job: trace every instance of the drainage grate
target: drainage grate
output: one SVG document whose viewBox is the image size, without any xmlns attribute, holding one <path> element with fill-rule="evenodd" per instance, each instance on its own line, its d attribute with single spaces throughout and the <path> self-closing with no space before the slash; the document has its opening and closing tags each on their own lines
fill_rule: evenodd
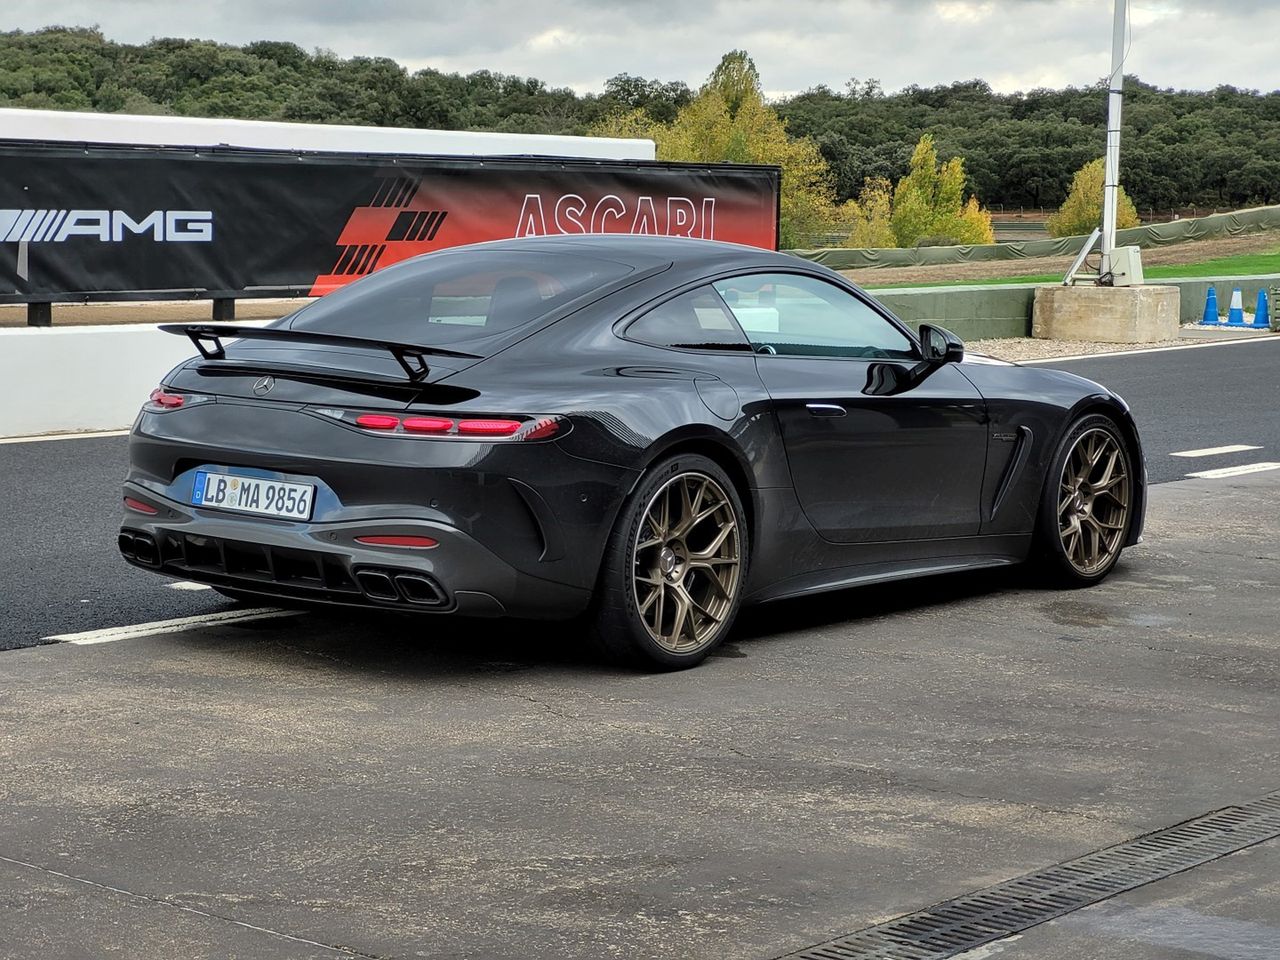
<svg viewBox="0 0 1280 960">
<path fill-rule="evenodd" d="M 1280 796 L 1280 791 L 1244 804 L 1223 809 L 1184 823 L 998 884 L 791 954 L 784 960 L 941 960 L 1027 929 L 1073 911 L 1265 841 L 1280 836 Z"/>
</svg>

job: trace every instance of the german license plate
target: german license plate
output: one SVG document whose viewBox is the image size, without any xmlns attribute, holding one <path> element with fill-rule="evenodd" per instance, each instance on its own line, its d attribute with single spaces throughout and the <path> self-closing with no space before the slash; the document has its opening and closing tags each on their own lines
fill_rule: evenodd
<svg viewBox="0 0 1280 960">
<path fill-rule="evenodd" d="M 295 520 L 308 520 L 312 512 L 315 485 L 272 480 L 210 471 L 197 471 L 194 482 L 191 503 L 196 506 Z"/>
</svg>

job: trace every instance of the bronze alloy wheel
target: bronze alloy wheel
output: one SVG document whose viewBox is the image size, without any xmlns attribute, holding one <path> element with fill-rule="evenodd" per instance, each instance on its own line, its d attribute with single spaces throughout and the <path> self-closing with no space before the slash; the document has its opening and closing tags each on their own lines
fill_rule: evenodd
<svg viewBox="0 0 1280 960">
<path fill-rule="evenodd" d="M 1078 573 L 1087 576 L 1106 570 L 1120 552 L 1129 520 L 1133 487 L 1126 457 L 1118 437 L 1107 429 L 1093 428 L 1085 431 L 1077 438 L 1063 465 L 1058 491 L 1057 512 L 1059 534 L 1066 559 Z"/>
<path fill-rule="evenodd" d="M 686 655 L 714 643 L 732 607 L 739 587 L 741 567 L 740 517 L 718 481 L 700 471 L 677 474 L 661 486 L 647 504 L 632 551 L 632 583 L 637 611 L 648 634 L 663 650 Z"/>
</svg>

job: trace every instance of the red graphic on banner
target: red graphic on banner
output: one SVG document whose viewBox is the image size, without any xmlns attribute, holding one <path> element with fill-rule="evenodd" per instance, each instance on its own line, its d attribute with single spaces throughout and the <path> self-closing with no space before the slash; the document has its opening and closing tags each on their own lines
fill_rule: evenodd
<svg viewBox="0 0 1280 960">
<path fill-rule="evenodd" d="M 475 172 L 379 178 L 369 202 L 352 210 L 336 242 L 338 251 L 331 271 L 316 277 L 309 295 L 318 297 L 386 266 L 426 252 L 477 242 L 528 236 L 612 233 L 673 236 L 736 242 L 775 250 L 777 243 L 777 206 L 776 181 L 702 171 L 634 168 L 627 171 L 506 173 L 486 177 Z"/>
</svg>

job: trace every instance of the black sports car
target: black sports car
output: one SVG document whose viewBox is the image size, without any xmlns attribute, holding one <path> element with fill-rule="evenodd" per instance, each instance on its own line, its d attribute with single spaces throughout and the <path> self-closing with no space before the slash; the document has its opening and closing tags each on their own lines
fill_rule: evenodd
<svg viewBox="0 0 1280 960">
<path fill-rule="evenodd" d="M 595 637 L 613 654 L 665 668 L 693 665 L 723 639 L 742 605 L 881 581 L 1034 560 L 1064 584 L 1097 583 L 1141 535 L 1146 473 L 1138 434 L 1124 401 L 1097 384 L 1066 373 L 965 356 L 962 342 L 941 327 L 921 326 L 919 336 L 838 273 L 788 255 L 710 241 L 599 235 L 505 241 L 441 251 L 386 268 L 265 327 L 190 325 L 165 328 L 190 337 L 201 353 L 166 376 L 133 425 L 119 547 L 132 564 L 212 585 L 234 599 L 278 598 L 439 614 L 565 618 L 586 614 Z"/>
</svg>

